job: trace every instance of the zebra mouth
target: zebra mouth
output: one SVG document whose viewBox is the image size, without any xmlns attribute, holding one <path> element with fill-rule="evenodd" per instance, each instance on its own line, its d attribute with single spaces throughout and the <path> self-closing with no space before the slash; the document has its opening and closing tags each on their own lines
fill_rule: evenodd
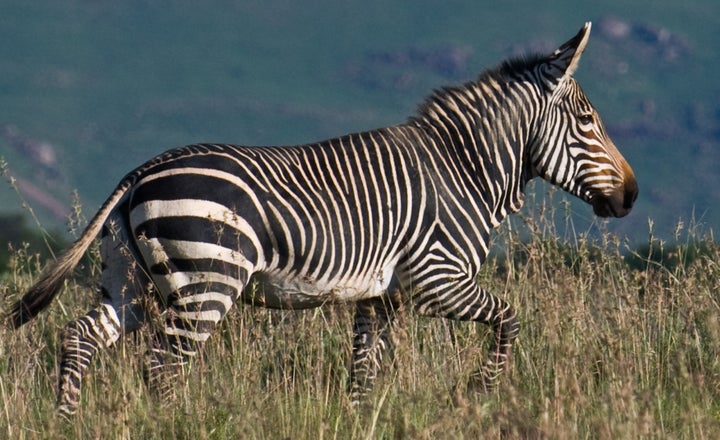
<svg viewBox="0 0 720 440">
<path fill-rule="evenodd" d="M 593 197 L 590 202 L 593 208 L 594 214 L 600 217 L 623 217 L 627 215 L 631 210 L 623 208 L 619 206 L 615 203 L 613 203 L 613 199 L 611 198 L 601 196 L 599 197 Z"/>
<path fill-rule="evenodd" d="M 629 214 L 633 206 L 638 194 L 637 185 L 633 184 L 619 188 L 609 195 L 603 194 L 589 194 L 587 200 L 592 205 L 595 215 L 602 217 L 613 217 L 620 218 Z"/>
</svg>

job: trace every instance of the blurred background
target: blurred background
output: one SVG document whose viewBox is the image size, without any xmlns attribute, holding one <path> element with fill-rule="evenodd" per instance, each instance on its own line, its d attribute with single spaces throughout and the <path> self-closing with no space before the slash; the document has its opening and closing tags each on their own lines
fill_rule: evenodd
<svg viewBox="0 0 720 440">
<path fill-rule="evenodd" d="M 679 222 L 687 228 L 699 223 L 707 231 L 720 224 L 720 50 L 720 3 L 715 0 L 689 0 L 682 2 L 613 0 L 585 5 L 569 0 L 542 2 L 523 0 L 486 2 L 476 0 L 252 1 L 26 1 L 0 0 L 0 152 L 4 177 L 0 190 L 0 253 L 6 252 L 5 241 L 21 237 L 23 229 L 50 231 L 61 237 L 72 238 L 75 200 L 82 206 L 82 217 L 91 217 L 124 174 L 154 155 L 172 147 L 200 141 L 251 145 L 297 144 L 404 122 L 435 87 L 467 81 L 507 58 L 535 52 L 549 52 L 574 35 L 586 20 L 594 21 L 589 46 L 575 76 L 598 109 L 612 138 L 634 168 L 641 190 L 635 210 L 626 219 L 602 221 L 599 226 L 633 243 L 647 241 L 649 220 L 656 236 L 672 241 Z M 552 198 L 581 232 L 598 227 L 590 206 L 556 193 Z M 545 199 L 550 187 L 538 181 L 532 187 L 536 200 Z"/>
</svg>

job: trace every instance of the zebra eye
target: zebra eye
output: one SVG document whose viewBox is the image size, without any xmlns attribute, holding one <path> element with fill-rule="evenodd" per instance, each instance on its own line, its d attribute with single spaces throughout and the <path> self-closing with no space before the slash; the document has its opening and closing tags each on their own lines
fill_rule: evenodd
<svg viewBox="0 0 720 440">
<path fill-rule="evenodd" d="M 586 114 L 582 114 L 578 116 L 578 121 L 583 125 L 589 125 L 593 123 L 594 119 L 592 114 L 588 113 Z"/>
</svg>

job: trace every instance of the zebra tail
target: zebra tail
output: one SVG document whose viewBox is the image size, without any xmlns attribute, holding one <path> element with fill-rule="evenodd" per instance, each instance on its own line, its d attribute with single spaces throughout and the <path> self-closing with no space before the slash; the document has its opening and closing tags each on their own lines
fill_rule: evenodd
<svg viewBox="0 0 720 440">
<path fill-rule="evenodd" d="M 100 231 L 107 218 L 117 204 L 127 192 L 134 182 L 133 176 L 128 175 L 119 185 L 92 219 L 81 235 L 66 252 L 61 255 L 54 263 L 44 269 L 40 277 L 24 296 L 13 305 L 7 315 L 8 327 L 16 329 L 28 322 L 49 305 L 62 288 L 64 279 L 68 276 L 77 265 L 88 248 Z"/>
</svg>

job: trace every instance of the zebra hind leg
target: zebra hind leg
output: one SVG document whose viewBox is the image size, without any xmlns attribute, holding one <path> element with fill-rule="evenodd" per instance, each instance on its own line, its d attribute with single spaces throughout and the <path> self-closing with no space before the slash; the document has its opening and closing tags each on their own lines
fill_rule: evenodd
<svg viewBox="0 0 720 440">
<path fill-rule="evenodd" d="M 176 399 L 176 387 L 188 363 L 200 353 L 204 342 L 208 339 L 219 321 L 232 307 L 234 295 L 228 295 L 221 293 L 200 293 L 179 298 L 173 301 L 168 309 L 163 328 L 156 332 L 150 343 L 146 359 L 145 380 L 148 387 L 161 403 L 169 403 Z"/>
<path fill-rule="evenodd" d="M 371 392 L 382 364 L 383 356 L 391 344 L 390 336 L 395 320 L 395 313 L 399 304 L 385 296 L 357 302 L 354 324 L 353 352 L 349 382 L 349 393 L 352 404 L 357 406 L 367 394 Z"/>
<path fill-rule="evenodd" d="M 147 354 L 145 374 L 144 378 L 147 385 L 150 390 L 159 401 L 163 403 L 168 403 L 174 400 L 175 395 L 175 391 L 174 387 L 178 379 L 183 373 L 183 368 L 189 361 L 191 356 L 182 354 L 176 347 L 178 341 L 172 343 L 164 332 L 157 332 L 150 341 Z"/>
<path fill-rule="evenodd" d="M 61 340 L 61 356 L 58 389 L 58 400 L 57 413 L 61 416 L 68 419 L 76 413 L 79 405 L 82 377 L 89 365 L 93 357 L 99 349 L 108 347 L 119 339 L 121 332 L 121 328 L 115 308 L 108 304 L 104 304 L 92 310 L 84 316 L 68 324 L 63 332 Z"/>
</svg>

